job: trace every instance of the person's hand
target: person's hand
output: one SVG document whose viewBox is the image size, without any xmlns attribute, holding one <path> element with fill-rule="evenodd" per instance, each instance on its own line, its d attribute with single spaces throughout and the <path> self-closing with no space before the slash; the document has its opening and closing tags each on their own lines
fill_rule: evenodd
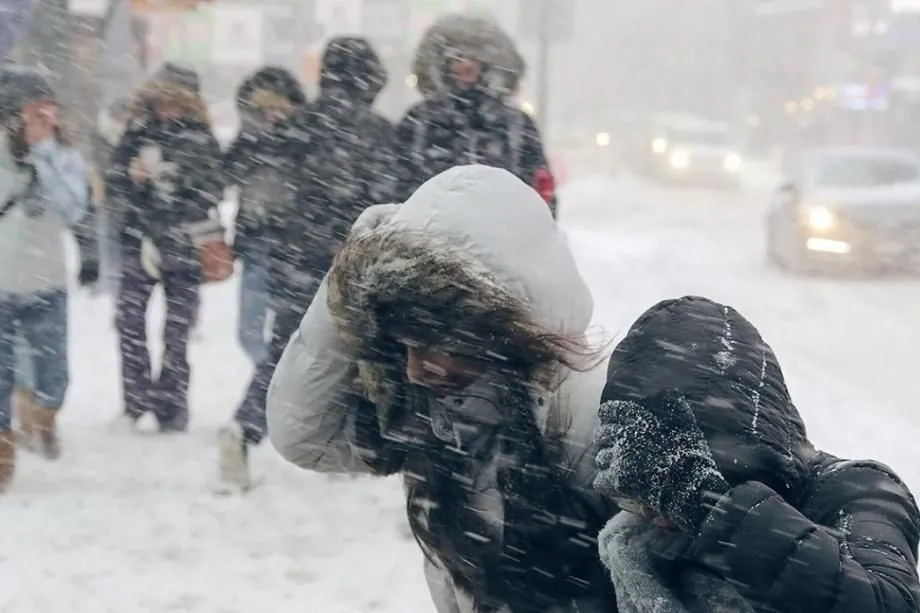
<svg viewBox="0 0 920 613">
<path fill-rule="evenodd" d="M 618 501 L 625 510 L 648 508 L 691 534 L 696 534 L 714 502 L 731 488 L 719 471 L 706 441 L 686 400 L 675 392 L 666 392 L 644 399 L 640 402 L 613 400 L 604 402 L 599 409 L 600 426 L 596 438 L 600 450 L 596 459 L 598 473 L 593 486 L 599 493 Z"/>
<path fill-rule="evenodd" d="M 140 157 L 136 157 L 130 161 L 128 172 L 131 181 L 138 184 L 151 180 L 151 175 L 146 165 Z"/>
<path fill-rule="evenodd" d="M 54 137 L 56 129 L 59 125 L 58 111 L 57 106 L 49 102 L 40 102 L 26 105 L 21 112 L 24 126 L 24 137 L 26 142 L 30 147 L 38 144 L 49 138 Z"/>
</svg>

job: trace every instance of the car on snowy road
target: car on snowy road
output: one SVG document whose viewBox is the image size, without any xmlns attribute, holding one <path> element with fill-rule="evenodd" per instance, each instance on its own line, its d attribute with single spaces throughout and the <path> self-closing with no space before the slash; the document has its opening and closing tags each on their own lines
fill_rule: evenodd
<svg viewBox="0 0 920 613">
<path fill-rule="evenodd" d="M 737 188 L 743 164 L 743 160 L 737 148 L 732 145 L 732 134 L 727 124 L 708 120 L 690 114 L 657 114 L 641 132 L 628 155 L 638 172 L 655 180 L 675 185 L 698 185 Z"/>
<path fill-rule="evenodd" d="M 844 268 L 873 271 L 887 269 L 920 270 L 920 156 L 909 150 L 883 147 L 814 148 L 798 156 L 784 171 L 784 178 L 773 194 L 767 220 L 767 250 L 770 261 L 779 267 L 795 271 L 823 271 Z"/>
</svg>

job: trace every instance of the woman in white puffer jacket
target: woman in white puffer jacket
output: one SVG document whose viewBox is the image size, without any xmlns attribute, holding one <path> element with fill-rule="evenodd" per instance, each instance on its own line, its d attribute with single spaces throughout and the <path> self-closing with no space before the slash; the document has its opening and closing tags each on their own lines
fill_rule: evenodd
<svg viewBox="0 0 920 613">
<path fill-rule="evenodd" d="M 403 204 L 372 207 L 359 220 L 278 365 L 269 394 L 268 417 L 270 441 L 286 459 L 306 469 L 332 473 L 402 474 L 405 485 L 409 522 L 427 560 L 426 574 L 438 612 L 615 612 L 611 585 L 599 565 L 595 537 L 615 509 L 593 493 L 594 461 L 593 436 L 604 375 L 601 356 L 587 345 L 586 335 L 594 304 L 565 240 L 545 204 L 532 189 L 507 171 L 481 166 L 452 168 L 428 181 Z"/>
</svg>

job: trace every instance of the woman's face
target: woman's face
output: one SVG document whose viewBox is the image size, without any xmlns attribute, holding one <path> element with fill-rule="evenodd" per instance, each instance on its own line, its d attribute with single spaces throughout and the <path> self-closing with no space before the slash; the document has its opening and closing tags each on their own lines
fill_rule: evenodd
<svg viewBox="0 0 920 613">
<path fill-rule="evenodd" d="M 182 118 L 183 114 L 183 107 L 175 102 L 162 100 L 156 102 L 155 109 L 158 116 L 161 120 L 168 121 L 176 121 Z"/>
<path fill-rule="evenodd" d="M 425 348 L 407 345 L 406 376 L 411 383 L 428 388 L 440 393 L 448 393 L 461 391 L 478 379 L 484 372 L 483 366 L 471 360 L 433 351 Z"/>
<path fill-rule="evenodd" d="M 481 65 L 478 61 L 464 57 L 458 57 L 450 60 L 449 65 L 449 69 L 452 77 L 458 88 L 465 90 L 473 88 L 478 83 L 482 69 Z"/>
</svg>

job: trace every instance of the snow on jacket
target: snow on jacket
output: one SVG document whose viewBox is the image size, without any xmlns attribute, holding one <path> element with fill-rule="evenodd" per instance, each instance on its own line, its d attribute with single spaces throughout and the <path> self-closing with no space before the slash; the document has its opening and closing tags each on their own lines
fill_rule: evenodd
<svg viewBox="0 0 920 613">
<path fill-rule="evenodd" d="M 82 219 L 88 208 L 88 178 L 83 158 L 76 149 L 62 145 L 57 140 L 50 138 L 32 147 L 25 165 L 15 164 L 6 144 L 5 131 L 0 138 L 0 207 L 12 197 L 16 202 L 0 219 L 0 292 L 27 294 L 65 288 L 67 284 L 67 271 L 64 240 L 66 232 Z"/>
<path fill-rule="evenodd" d="M 107 189 L 124 208 L 122 244 L 138 250 L 143 236 L 149 237 L 161 252 L 164 267 L 198 267 L 198 256 L 194 248 L 193 226 L 214 218 L 223 189 L 220 147 L 211 130 L 208 116 L 197 90 L 197 74 L 167 63 L 135 96 L 129 111 L 131 120 L 112 156 L 111 165 L 107 173 Z M 158 179 L 136 184 L 129 178 L 130 161 L 151 152 L 160 158 L 156 164 L 160 175 Z M 154 100 L 164 97 L 184 108 L 184 116 L 178 121 L 162 121 L 153 109 Z"/>
<path fill-rule="evenodd" d="M 297 209 L 297 195 L 306 175 L 305 161 L 308 136 L 303 126 L 303 115 L 307 101 L 304 92 L 294 76 L 285 69 L 269 66 L 258 70 L 242 82 L 237 93 L 237 107 L 242 120 L 240 131 L 222 158 L 227 186 L 239 186 L 239 208 L 236 220 L 235 245 L 238 252 L 245 251 L 250 240 L 273 241 L 268 228 L 285 226 L 287 216 Z M 288 117 L 270 124 L 263 115 L 274 110 L 284 110 Z M 280 215 L 283 219 L 271 220 Z"/>
<path fill-rule="evenodd" d="M 409 109 L 397 126 L 396 151 L 397 200 L 403 200 L 428 179 L 456 165 L 481 164 L 506 169 L 539 192 L 555 213 L 556 199 L 553 178 L 548 164 L 539 130 L 532 118 L 512 103 L 510 96 L 525 67 L 509 38 L 499 28 L 487 20 L 461 15 L 449 15 L 434 24 L 417 50 L 416 65 L 427 73 L 419 76 L 424 99 Z M 482 67 L 480 82 L 472 90 L 458 91 L 451 81 L 448 65 L 449 54 L 458 54 L 480 60 Z"/>
<path fill-rule="evenodd" d="M 460 513 L 479 516 L 486 528 L 461 546 L 475 548 L 477 539 L 510 538 L 507 500 L 498 492 L 499 462 L 484 438 L 491 418 L 503 423 L 505 412 L 495 415 L 495 405 L 477 400 L 497 395 L 486 377 L 463 394 L 445 398 L 406 383 L 399 361 L 389 370 L 348 340 L 355 335 L 387 334 L 377 317 L 393 311 L 379 302 L 406 295 L 406 309 L 417 308 L 420 326 L 438 327 L 425 313 L 441 310 L 441 326 L 455 322 L 457 313 L 488 325 L 491 299 L 526 309 L 543 330 L 572 338 L 583 338 L 593 313 L 593 302 L 566 242 L 543 203 L 532 190 L 506 171 L 479 165 L 454 168 L 430 180 L 402 205 L 374 206 L 362 215 L 276 368 L 268 399 L 268 425 L 271 442 L 286 459 L 306 469 L 329 472 L 403 473 L 411 515 L 426 503 L 412 494 L 420 485 L 414 471 L 434 440 L 455 440 L 469 460 L 461 463 L 465 478 L 475 485 L 470 504 Z M 574 611 L 575 601 L 582 612 L 615 611 L 612 591 L 595 554 L 590 543 L 612 511 L 590 489 L 594 474 L 593 436 L 604 375 L 602 367 L 583 372 L 556 372 L 552 382 L 539 385 L 536 399 L 523 406 L 543 443 L 559 443 L 558 470 L 565 475 L 560 503 L 567 505 L 571 528 L 558 525 L 543 529 L 528 524 L 540 538 L 540 551 L 526 550 L 520 563 L 529 594 L 516 593 L 517 602 L 500 602 L 515 611 Z M 426 565 L 426 574 L 439 613 L 491 611 L 475 603 L 435 559 Z M 434 287 L 464 286 L 477 298 L 450 305 L 438 305 Z M 337 266 L 363 259 L 351 281 L 341 279 Z M 445 488 L 465 488 L 460 479 L 445 479 Z M 441 278 L 449 269 L 464 277 Z M 544 564 L 558 572 L 540 574 Z M 554 513 L 535 501 L 532 508 Z"/>
<path fill-rule="evenodd" d="M 657 304 L 640 317 L 610 358 L 607 396 L 635 400 L 672 388 L 686 397 L 710 446 L 719 469 L 733 487 L 711 513 L 684 557 L 727 579 L 759 613 L 912 613 L 920 610 L 920 583 L 917 572 L 917 551 L 920 534 L 920 514 L 913 496 L 892 469 L 873 461 L 845 461 L 815 450 L 807 438 L 805 426 L 791 399 L 775 354 L 753 325 L 731 308 L 702 298 L 686 297 Z"/>
<path fill-rule="evenodd" d="M 319 97 L 308 105 L 301 121 L 307 140 L 304 177 L 292 210 L 273 216 L 270 231 L 275 243 L 272 260 L 273 275 L 279 279 L 294 278 L 303 273 L 318 279 L 324 275 L 353 223 L 368 206 L 391 201 L 392 183 L 389 177 L 392 134 L 392 125 L 371 107 L 386 83 L 387 75 L 379 56 L 364 38 L 347 36 L 331 39 L 324 52 L 321 63 Z"/>
</svg>

